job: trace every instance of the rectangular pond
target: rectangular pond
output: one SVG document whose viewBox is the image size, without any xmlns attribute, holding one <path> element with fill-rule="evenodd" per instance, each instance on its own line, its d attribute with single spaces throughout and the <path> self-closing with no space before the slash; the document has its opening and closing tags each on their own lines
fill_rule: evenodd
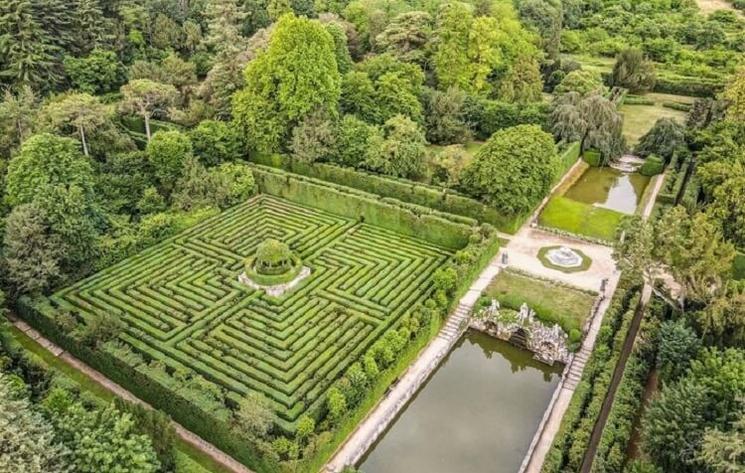
<svg viewBox="0 0 745 473">
<path fill-rule="evenodd" d="M 456 345 L 437 370 L 361 461 L 360 470 L 365 473 L 514 473 L 518 470 L 544 412 L 560 379 L 561 366 L 549 367 L 532 359 L 532 354 L 478 332 L 469 331 Z"/>
<path fill-rule="evenodd" d="M 645 189 L 651 179 L 638 173 L 627 173 L 608 167 L 593 167 L 586 170 L 575 184 L 571 186 L 564 195 L 564 197 L 580 202 L 598 206 L 628 214 L 634 214 L 642 198 Z"/>
</svg>

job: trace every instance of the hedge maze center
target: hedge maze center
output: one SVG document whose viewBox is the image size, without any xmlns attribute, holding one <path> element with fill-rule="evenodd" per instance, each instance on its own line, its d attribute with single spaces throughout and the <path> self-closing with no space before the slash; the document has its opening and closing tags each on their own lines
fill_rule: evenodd
<svg viewBox="0 0 745 473">
<path fill-rule="evenodd" d="M 331 383 L 364 353 L 388 328 L 395 327 L 407 310 L 430 295 L 432 274 L 452 256 L 451 250 L 379 227 L 265 194 L 261 194 L 170 239 L 53 295 L 51 304 L 87 319 L 99 312 L 116 314 L 127 325 L 119 339 L 145 358 L 162 362 L 170 370 L 192 370 L 227 391 L 229 397 L 237 400 L 253 390 L 263 393 L 272 403 L 282 427 L 291 431 L 301 415 L 321 409 Z M 258 249 L 268 241 L 278 243 L 281 251 L 289 250 L 291 261 L 276 259 L 277 264 L 294 268 L 299 264 L 310 269 L 310 275 L 276 297 L 238 280 L 249 269 Z"/>
</svg>

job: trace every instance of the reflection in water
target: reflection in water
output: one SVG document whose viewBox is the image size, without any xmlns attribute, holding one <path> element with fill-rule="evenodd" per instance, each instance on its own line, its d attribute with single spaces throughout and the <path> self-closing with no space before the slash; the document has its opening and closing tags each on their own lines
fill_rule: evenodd
<svg viewBox="0 0 745 473">
<path fill-rule="evenodd" d="M 637 173 L 625 173 L 612 168 L 605 167 L 603 168 L 590 168 L 582 174 L 580 178 L 563 196 L 576 201 L 591 204 L 633 215 L 637 207 L 650 178 Z"/>
<path fill-rule="evenodd" d="M 480 333 L 469 332 L 459 342 L 437 371 L 362 461 L 361 470 L 365 473 L 481 473 L 513 473 L 517 471 L 554 389 L 558 384 L 561 367 L 550 368 L 532 359 L 532 354 Z"/>
</svg>

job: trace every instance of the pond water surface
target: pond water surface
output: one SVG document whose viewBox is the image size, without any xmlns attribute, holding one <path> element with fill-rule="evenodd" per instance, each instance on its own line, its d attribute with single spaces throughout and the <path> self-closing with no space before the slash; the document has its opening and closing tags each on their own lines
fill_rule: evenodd
<svg viewBox="0 0 745 473">
<path fill-rule="evenodd" d="M 560 377 L 561 366 L 549 367 L 532 359 L 532 354 L 480 333 L 468 331 L 430 379 L 362 460 L 360 468 L 363 473 L 515 473 L 519 467 Z"/>
<path fill-rule="evenodd" d="M 590 204 L 595 204 L 599 206 L 624 213 L 631 214 L 635 213 L 644 191 L 649 182 L 650 178 L 637 173 L 625 173 L 615 169 L 607 167 L 599 168 L 593 167 L 585 171 L 577 182 L 570 187 L 564 196 L 573 200 Z"/>
</svg>

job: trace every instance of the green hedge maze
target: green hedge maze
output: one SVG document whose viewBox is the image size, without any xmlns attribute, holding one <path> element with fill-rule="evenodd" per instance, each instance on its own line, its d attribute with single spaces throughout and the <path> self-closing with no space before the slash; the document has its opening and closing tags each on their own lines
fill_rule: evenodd
<svg viewBox="0 0 745 473">
<path fill-rule="evenodd" d="M 227 211 L 171 239 L 52 295 L 53 304 L 88 319 L 94 313 L 116 314 L 127 326 L 120 339 L 148 359 L 161 361 L 170 369 L 192 369 L 226 390 L 230 398 L 237 399 L 251 391 L 259 391 L 272 401 L 282 426 L 289 431 L 302 414 L 319 412 L 330 384 L 409 309 L 429 296 L 433 272 L 452 256 L 450 250 L 391 231 L 263 194 Z M 270 237 L 286 242 L 313 272 L 301 285 L 275 299 L 238 282 L 244 261 L 259 243 Z"/>
</svg>

